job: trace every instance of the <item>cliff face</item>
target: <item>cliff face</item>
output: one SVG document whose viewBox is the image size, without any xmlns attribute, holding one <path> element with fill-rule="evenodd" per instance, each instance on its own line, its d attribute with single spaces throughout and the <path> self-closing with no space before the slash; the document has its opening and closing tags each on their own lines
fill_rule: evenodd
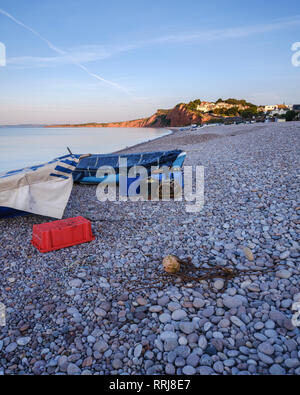
<svg viewBox="0 0 300 395">
<path fill-rule="evenodd" d="M 111 123 L 104 124 L 98 126 L 107 127 L 154 127 L 158 128 L 163 127 L 179 127 L 186 126 L 190 125 L 194 123 L 200 124 L 207 121 L 211 119 L 212 117 L 208 115 L 200 115 L 187 109 L 186 104 L 180 104 L 169 110 L 158 110 L 155 114 L 148 118 L 144 118 L 136 120 L 123 122 Z"/>
<path fill-rule="evenodd" d="M 129 121 L 120 122 L 104 123 L 96 123 L 76 125 L 55 125 L 55 127 L 124 127 L 150 127 L 154 128 L 173 127 L 181 127 L 188 126 L 192 124 L 201 124 L 208 121 L 214 117 L 212 115 L 204 114 L 200 114 L 196 112 L 192 111 L 187 108 L 186 104 L 179 104 L 170 110 L 158 110 L 155 114 L 150 117 Z"/>
</svg>

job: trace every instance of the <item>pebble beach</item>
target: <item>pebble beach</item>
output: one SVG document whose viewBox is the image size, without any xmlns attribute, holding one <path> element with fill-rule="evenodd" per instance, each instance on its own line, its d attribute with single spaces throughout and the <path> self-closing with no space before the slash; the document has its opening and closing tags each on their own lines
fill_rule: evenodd
<svg viewBox="0 0 300 395">
<path fill-rule="evenodd" d="M 97 202 L 95 186 L 74 185 L 64 218 L 81 215 L 91 220 L 95 241 L 41 255 L 31 244 L 32 225 L 49 221 L 43 217 L 31 216 L 0 220 L 1 247 L 0 252 L 0 301 L 6 306 L 6 326 L 0 327 L 0 375 L 291 375 L 300 375 L 300 325 L 295 325 L 295 305 L 300 302 L 300 260 L 299 243 L 300 207 L 299 186 L 300 122 L 290 122 L 208 127 L 183 131 L 174 129 L 172 134 L 127 149 L 121 152 L 139 152 L 181 149 L 187 152 L 185 165 L 193 166 L 200 165 L 205 167 L 205 205 L 200 213 L 186 213 L 186 202 Z M 229 264 L 241 270 L 256 269 L 257 273 L 224 283 L 224 279 L 216 278 L 211 285 L 206 281 L 187 283 L 172 281 L 162 289 L 151 285 L 150 280 L 166 255 L 173 254 L 182 259 L 190 257 L 194 266 L 213 264 L 225 267 Z M 131 284 L 140 281 L 144 289 L 130 289 Z"/>
</svg>

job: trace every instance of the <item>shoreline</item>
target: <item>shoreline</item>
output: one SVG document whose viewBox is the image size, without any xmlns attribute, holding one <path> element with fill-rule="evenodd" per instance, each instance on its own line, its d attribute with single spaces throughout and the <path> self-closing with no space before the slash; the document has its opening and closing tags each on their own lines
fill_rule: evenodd
<svg viewBox="0 0 300 395">
<path fill-rule="evenodd" d="M 169 136 L 171 136 L 179 132 L 178 128 L 158 128 L 160 129 L 164 129 L 168 131 L 170 131 L 171 132 L 167 134 L 156 138 L 145 141 L 141 143 L 136 144 L 132 146 L 124 148 L 123 149 L 112 152 L 112 154 L 119 154 L 124 153 L 129 150 L 142 148 L 143 147 L 147 146 L 149 143 L 159 141 L 157 140 L 161 140 Z"/>
</svg>

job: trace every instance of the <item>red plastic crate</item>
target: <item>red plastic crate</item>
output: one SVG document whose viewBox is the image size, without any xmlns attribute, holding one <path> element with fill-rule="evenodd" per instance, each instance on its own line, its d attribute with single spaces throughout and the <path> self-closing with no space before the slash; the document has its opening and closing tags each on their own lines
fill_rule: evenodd
<svg viewBox="0 0 300 395">
<path fill-rule="evenodd" d="M 96 238 L 92 235 L 91 222 L 80 216 L 79 217 L 71 218 L 38 225 L 33 225 L 33 235 L 31 243 L 41 252 L 44 253 L 76 245 L 83 243 L 90 242 Z"/>
</svg>

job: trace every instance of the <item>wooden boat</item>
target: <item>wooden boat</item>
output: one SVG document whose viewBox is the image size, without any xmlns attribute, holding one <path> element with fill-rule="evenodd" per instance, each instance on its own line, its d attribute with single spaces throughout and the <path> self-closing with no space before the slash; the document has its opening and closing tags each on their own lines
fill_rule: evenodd
<svg viewBox="0 0 300 395">
<path fill-rule="evenodd" d="M 61 219 L 70 196 L 73 185 L 73 181 L 72 174 L 80 159 L 79 155 L 68 155 L 54 159 L 47 163 L 5 173 L 0 173 L 0 218 L 23 215 L 30 213 Z"/>
<path fill-rule="evenodd" d="M 181 169 L 187 154 L 181 150 L 172 150 L 174 151 L 152 152 L 125 154 L 93 155 L 90 156 L 81 160 L 73 173 L 73 177 L 74 181 L 86 184 L 97 184 L 104 181 L 107 183 L 119 183 L 119 175 L 123 166 L 122 161 L 126 160 L 126 165 L 127 171 L 133 167 L 138 166 L 142 166 L 147 169 L 148 176 L 152 175 L 150 170 L 154 168 L 158 169 L 164 167 Z M 108 174 L 99 176 L 99 169 L 106 169 Z"/>
</svg>

